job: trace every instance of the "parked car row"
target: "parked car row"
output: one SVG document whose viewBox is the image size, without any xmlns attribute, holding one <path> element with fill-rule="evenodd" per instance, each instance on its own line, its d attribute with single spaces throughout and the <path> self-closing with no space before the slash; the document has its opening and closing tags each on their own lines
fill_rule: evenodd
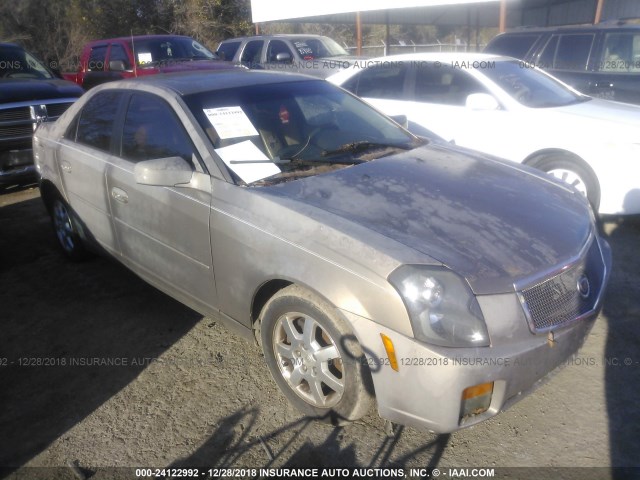
<svg viewBox="0 0 640 480">
<path fill-rule="evenodd" d="M 528 64 L 538 66 L 582 92 L 591 96 L 629 103 L 640 104 L 640 25 L 617 22 L 586 26 L 577 26 L 542 28 L 522 28 L 499 35 L 490 41 L 485 49 L 486 53 L 510 56 L 521 59 Z"/>
<path fill-rule="evenodd" d="M 594 209 L 602 214 L 640 214 L 640 106 L 595 99 L 580 93 L 539 69 L 523 65 L 515 59 L 484 54 L 434 54 L 401 55 L 378 59 L 378 65 L 367 69 L 349 68 L 327 79 L 365 99 L 388 115 L 406 114 L 413 132 L 420 133 L 420 128 L 425 128 L 456 144 L 538 168 L 570 184 L 587 196 Z"/>
</svg>

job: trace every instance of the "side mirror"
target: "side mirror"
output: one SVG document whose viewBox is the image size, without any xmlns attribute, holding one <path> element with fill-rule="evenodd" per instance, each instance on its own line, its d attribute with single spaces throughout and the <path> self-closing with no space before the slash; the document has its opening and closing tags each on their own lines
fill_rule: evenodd
<svg viewBox="0 0 640 480">
<path fill-rule="evenodd" d="M 276 61 L 279 62 L 290 62 L 292 57 L 291 56 L 290 54 L 285 52 L 281 52 L 276 55 Z"/>
<path fill-rule="evenodd" d="M 408 129 L 409 125 L 408 119 L 406 115 L 393 115 L 389 117 L 400 125 L 406 129 Z"/>
<path fill-rule="evenodd" d="M 112 71 L 124 71 L 127 69 L 123 60 L 112 60 L 110 61 L 109 62 L 109 70 Z"/>
<path fill-rule="evenodd" d="M 466 108 L 473 110 L 480 110 L 485 111 L 494 110 L 498 110 L 500 107 L 498 102 L 492 95 L 484 93 L 474 93 L 467 96 L 465 104 Z"/>
<path fill-rule="evenodd" d="M 136 183 L 146 185 L 164 186 L 171 187 L 189 183 L 193 176 L 193 171 L 189 163 L 180 157 L 170 157 L 165 158 L 142 161 L 136 164 L 134 168 L 134 175 Z"/>
</svg>

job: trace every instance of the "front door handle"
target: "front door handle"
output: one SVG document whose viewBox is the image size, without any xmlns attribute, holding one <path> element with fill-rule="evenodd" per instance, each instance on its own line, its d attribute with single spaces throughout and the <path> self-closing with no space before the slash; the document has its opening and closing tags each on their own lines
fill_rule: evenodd
<svg viewBox="0 0 640 480">
<path fill-rule="evenodd" d="M 126 204 L 128 203 L 128 194 L 123 190 L 119 188 L 115 187 L 113 187 L 111 191 L 111 196 L 117 201 L 121 203 Z"/>
<path fill-rule="evenodd" d="M 67 173 L 71 173 L 72 170 L 71 165 L 69 162 L 65 161 L 61 161 L 60 165 L 62 170 Z"/>
</svg>

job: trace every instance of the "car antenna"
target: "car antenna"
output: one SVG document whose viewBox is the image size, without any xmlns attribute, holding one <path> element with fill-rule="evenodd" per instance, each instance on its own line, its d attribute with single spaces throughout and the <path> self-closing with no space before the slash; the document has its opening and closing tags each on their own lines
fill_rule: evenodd
<svg viewBox="0 0 640 480">
<path fill-rule="evenodd" d="M 131 41 L 131 45 L 133 56 L 133 65 L 134 77 L 137 77 L 137 61 L 135 51 L 135 47 L 133 35 L 132 30 L 130 30 Z"/>
</svg>

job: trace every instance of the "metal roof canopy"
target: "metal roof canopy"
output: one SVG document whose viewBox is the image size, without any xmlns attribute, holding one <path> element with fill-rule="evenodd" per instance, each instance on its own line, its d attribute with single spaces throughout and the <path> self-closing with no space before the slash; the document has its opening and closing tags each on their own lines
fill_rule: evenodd
<svg viewBox="0 0 640 480">
<path fill-rule="evenodd" d="M 591 23 L 623 18 L 640 17 L 640 1 L 636 0 L 503 0 L 401 0 L 394 0 L 392 8 L 388 8 L 389 0 L 324 0 L 320 2 L 301 2 L 297 0 L 251 0 L 253 23 L 280 21 L 294 23 L 327 23 L 354 24 L 358 22 L 369 24 L 387 24 L 463 26 L 472 24 L 475 28 L 500 26 L 500 8 L 503 3 L 506 11 L 504 27 L 561 25 Z"/>
</svg>

